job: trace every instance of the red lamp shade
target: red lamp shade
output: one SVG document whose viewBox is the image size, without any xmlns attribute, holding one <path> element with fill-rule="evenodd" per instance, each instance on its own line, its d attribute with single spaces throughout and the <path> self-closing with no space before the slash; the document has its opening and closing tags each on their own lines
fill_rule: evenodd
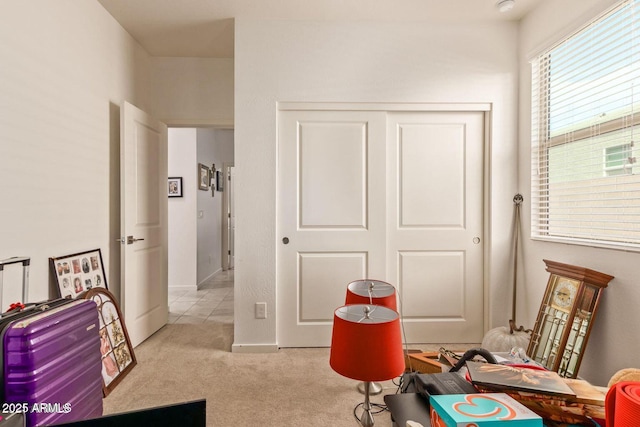
<svg viewBox="0 0 640 427">
<path fill-rule="evenodd" d="M 369 382 L 389 380 L 402 374 L 405 369 L 400 322 L 398 313 L 391 309 L 381 306 L 358 304 L 339 307 L 334 313 L 334 319 L 330 359 L 332 369 L 343 376 L 357 380 Z"/>
<path fill-rule="evenodd" d="M 375 280 L 362 279 L 350 282 L 347 288 L 346 300 L 345 304 L 365 304 L 383 306 L 391 309 L 397 312 L 396 291 L 394 286 L 386 282 Z"/>
</svg>

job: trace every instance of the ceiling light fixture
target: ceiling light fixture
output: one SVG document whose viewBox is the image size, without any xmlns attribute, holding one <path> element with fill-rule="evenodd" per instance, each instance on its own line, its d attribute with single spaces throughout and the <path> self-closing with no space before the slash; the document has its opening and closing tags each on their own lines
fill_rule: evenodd
<svg viewBox="0 0 640 427">
<path fill-rule="evenodd" d="M 505 12 L 509 11 L 513 8 L 515 4 L 515 0 L 499 0 L 496 6 L 499 10 L 499 11 L 504 13 Z"/>
</svg>

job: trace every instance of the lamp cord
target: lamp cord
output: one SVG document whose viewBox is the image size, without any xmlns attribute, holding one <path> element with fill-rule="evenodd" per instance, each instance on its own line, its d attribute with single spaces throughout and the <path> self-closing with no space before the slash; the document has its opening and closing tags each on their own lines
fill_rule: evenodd
<svg viewBox="0 0 640 427">
<path fill-rule="evenodd" d="M 371 413 L 372 415 L 376 415 L 386 411 L 389 411 L 388 407 L 385 405 L 380 404 L 376 403 L 370 403 L 371 408 L 377 408 L 377 410 L 373 411 L 372 409 Z M 361 402 L 354 407 L 353 412 L 354 417 L 360 424 L 361 420 L 357 414 L 358 408 L 363 407 L 365 403 Z"/>
<path fill-rule="evenodd" d="M 398 288 L 396 290 L 398 297 L 398 301 L 400 320 L 401 327 L 404 345 L 405 360 L 408 360 L 409 364 L 409 372 L 413 371 L 411 364 L 411 358 L 408 357 L 409 352 L 408 345 L 404 323 L 402 299 Z M 401 387 L 403 381 L 400 381 L 399 388 Z"/>
</svg>

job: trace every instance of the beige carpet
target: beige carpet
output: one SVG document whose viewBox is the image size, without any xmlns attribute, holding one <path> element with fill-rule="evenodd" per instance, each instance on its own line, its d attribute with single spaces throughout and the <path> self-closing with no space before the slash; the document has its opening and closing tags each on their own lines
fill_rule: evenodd
<svg viewBox="0 0 640 427">
<path fill-rule="evenodd" d="M 275 353 L 261 354 L 239 354 L 230 352 L 233 336 L 233 324 L 205 323 L 200 325 L 175 324 L 167 325 L 134 350 L 138 364 L 104 400 L 104 415 L 205 398 L 207 403 L 207 426 L 223 427 L 240 426 L 313 426 L 352 427 L 358 425 L 353 416 L 353 409 L 364 397 L 356 389 L 357 382 L 343 377 L 333 371 L 329 365 L 329 348 L 282 349 Z M 386 388 L 381 395 L 372 397 L 373 402 L 383 403 L 383 395 L 396 393 L 396 386 L 390 381 L 382 384 Z M 392 425 L 389 412 L 375 415 L 375 424 L 379 427 L 388 427 Z"/>
</svg>

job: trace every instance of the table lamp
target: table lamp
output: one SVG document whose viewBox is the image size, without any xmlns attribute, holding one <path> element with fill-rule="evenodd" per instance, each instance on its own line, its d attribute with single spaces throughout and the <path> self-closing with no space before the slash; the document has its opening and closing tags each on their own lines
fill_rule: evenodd
<svg viewBox="0 0 640 427">
<path fill-rule="evenodd" d="M 371 411 L 370 394 L 369 390 L 371 382 L 388 380 L 403 374 L 405 367 L 400 322 L 398 313 L 394 310 L 382 306 L 359 304 L 354 304 L 341 307 L 335 310 L 330 355 L 330 365 L 334 371 L 346 377 L 365 382 L 365 392 L 364 411 L 360 420 L 361 426 L 370 427 L 374 425 L 373 415 Z"/>
<path fill-rule="evenodd" d="M 394 286 L 386 282 L 377 280 L 363 279 L 354 281 L 348 284 L 345 305 L 352 304 L 367 304 L 387 307 L 397 312 L 396 290 Z"/>
<path fill-rule="evenodd" d="M 347 289 L 345 305 L 354 304 L 365 304 L 383 306 L 391 309 L 397 311 L 396 290 L 394 286 L 384 281 L 367 279 L 361 279 L 349 283 Z M 369 391 L 370 395 L 376 395 L 382 393 L 382 385 L 376 382 L 371 382 Z M 364 394 L 364 383 L 359 383 L 357 387 L 360 392 Z"/>
</svg>

